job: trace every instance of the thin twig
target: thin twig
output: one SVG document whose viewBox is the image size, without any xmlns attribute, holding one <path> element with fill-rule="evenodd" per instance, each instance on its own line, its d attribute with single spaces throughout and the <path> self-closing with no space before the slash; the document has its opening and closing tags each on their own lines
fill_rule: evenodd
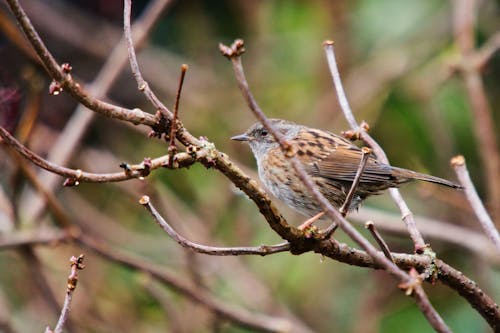
<svg viewBox="0 0 500 333">
<path fill-rule="evenodd" d="M 371 149 L 367 147 L 363 147 L 361 151 L 362 155 L 359 165 L 350 189 L 343 204 L 339 209 L 339 212 L 345 217 L 349 209 L 357 187 L 359 183 L 367 163 L 367 161 L 371 153 Z"/>
<path fill-rule="evenodd" d="M 460 182 L 464 187 L 465 194 L 485 233 L 490 239 L 496 247 L 497 250 L 500 254 L 500 235 L 477 193 L 473 184 L 466 166 L 465 159 L 463 156 L 457 156 L 450 160 Z"/>
<path fill-rule="evenodd" d="M 287 242 L 271 246 L 263 245 L 256 247 L 215 247 L 198 244 L 190 241 L 176 232 L 165 220 L 152 204 L 148 196 L 143 196 L 139 201 L 140 204 L 144 206 L 153 217 L 154 219 L 167 234 L 174 240 L 182 246 L 193 250 L 196 252 L 211 255 L 221 256 L 238 255 L 259 255 L 264 256 L 276 253 L 288 251 L 290 250 L 290 244 Z"/>
<path fill-rule="evenodd" d="M 337 222 L 343 231 L 366 251 L 373 259 L 379 265 L 402 282 L 408 282 L 413 279 L 384 256 L 381 254 L 342 216 L 319 191 L 305 171 L 302 165 L 295 156 L 296 148 L 284 140 L 283 134 L 275 130 L 270 122 L 260 108 L 249 89 L 243 69 L 241 61 L 241 55 L 244 51 L 244 44 L 242 40 L 237 40 L 229 47 L 219 43 L 219 47 L 223 55 L 230 59 L 240 88 L 251 111 L 263 125 L 273 136 L 279 144 L 284 154 L 289 160 L 293 168 L 297 175 L 324 211 L 333 221 Z M 451 332 L 442 320 L 434 320 L 440 317 L 427 300 L 421 300 L 422 294 L 414 294 L 418 305 L 431 325 L 439 332 Z M 430 313 L 434 314 L 431 316 L 427 315 Z"/>
<path fill-rule="evenodd" d="M 169 156 L 168 163 L 170 166 L 173 162 L 173 158 L 177 150 L 175 143 L 175 140 L 177 128 L 177 124 L 179 105 L 183 84 L 186 72 L 188 68 L 188 65 L 184 64 L 181 67 L 181 74 L 179 80 L 178 88 L 174 105 L 172 122 L 171 123 L 171 127 L 169 137 L 169 141 L 168 154 Z"/>
<path fill-rule="evenodd" d="M 122 164 L 124 171 L 113 173 L 96 173 L 86 172 L 79 169 L 74 169 L 68 168 L 58 165 L 46 160 L 23 145 L 18 141 L 7 131 L 2 127 L 0 127 L 0 136 L 4 141 L 7 144 L 18 152 L 28 160 L 46 170 L 69 178 L 75 181 L 70 185 L 77 185 L 77 182 L 88 182 L 95 183 L 116 182 L 131 179 L 145 177 L 153 170 L 166 166 L 170 157 L 166 155 L 153 159 L 145 159 L 142 163 L 135 165 Z M 187 153 L 179 153 L 174 156 L 172 165 L 168 167 L 175 168 L 186 167 L 192 165 L 198 160 L 205 158 L 209 151 L 202 149 Z"/>
<path fill-rule="evenodd" d="M 81 254 L 77 257 L 73 256 L 70 258 L 71 268 L 70 275 L 68 276 L 68 280 L 66 294 L 63 307 L 58 321 L 54 330 L 52 330 L 48 327 L 46 328 L 45 333 L 62 333 L 65 324 L 68 318 L 70 310 L 73 293 L 76 288 L 78 280 L 78 271 L 82 270 L 86 267 L 83 263 L 84 258 L 84 254 Z"/>
<path fill-rule="evenodd" d="M 347 120 L 352 130 L 360 134 L 361 138 L 373 149 L 374 153 L 380 161 L 386 164 L 390 164 L 385 153 L 375 140 L 365 131 L 363 127 L 359 126 L 349 105 L 342 83 L 337 66 L 334 50 L 333 41 L 325 41 L 323 44 L 334 85 L 344 116 Z M 397 188 L 392 188 L 389 190 L 393 199 L 398 206 L 402 214 L 402 218 L 406 225 L 409 233 L 412 239 L 417 253 L 422 253 L 426 246 L 426 244 L 414 220 L 413 214 L 408 207 Z"/>
<path fill-rule="evenodd" d="M 335 55 L 333 51 L 334 47 L 334 41 L 325 41 L 323 44 L 325 51 L 332 49 L 330 53 L 329 50 L 326 54 L 330 71 L 337 96 L 340 105 L 346 119 L 348 123 L 353 130 L 358 131 L 360 127 L 357 122 L 352 111 L 348 100 L 345 93 L 338 68 Z"/>
<path fill-rule="evenodd" d="M 130 18 L 131 10 L 131 0 L 124 0 L 124 9 L 123 13 L 124 23 L 124 34 L 127 45 L 128 54 L 132 72 L 137 82 L 139 91 L 143 92 L 146 97 L 152 104 L 156 109 L 160 111 L 162 116 L 166 119 L 172 119 L 172 114 L 168 108 L 164 105 L 149 87 L 148 83 L 143 77 L 139 67 L 133 42 L 132 38 Z"/>
<path fill-rule="evenodd" d="M 376 241 L 380 248 L 388 259 L 394 262 L 393 257 L 392 259 L 391 253 L 387 244 L 378 232 L 373 222 L 368 220 L 365 224 L 365 228 L 368 229 Z"/>
</svg>

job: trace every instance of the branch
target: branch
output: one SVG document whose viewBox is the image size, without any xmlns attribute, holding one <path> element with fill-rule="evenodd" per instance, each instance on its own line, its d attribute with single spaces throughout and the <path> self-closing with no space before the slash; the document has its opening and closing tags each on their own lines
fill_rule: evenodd
<svg viewBox="0 0 500 333">
<path fill-rule="evenodd" d="M 362 126 L 359 126 L 349 105 L 340 77 L 335 56 L 333 42 L 331 41 L 325 41 L 323 44 L 334 85 L 344 116 L 347 120 L 352 130 L 359 134 L 364 141 L 372 148 L 375 154 L 380 161 L 386 164 L 390 164 L 385 153 L 375 140 L 368 134 Z M 392 197 L 401 211 L 402 218 L 407 227 L 409 234 L 412 239 L 417 253 L 422 253 L 427 246 L 414 220 L 413 214 L 408 207 L 397 188 L 390 188 L 389 190 Z"/>
<path fill-rule="evenodd" d="M 175 140 L 177 128 L 178 113 L 179 107 L 180 97 L 186 72 L 188 67 L 185 63 L 181 67 L 181 74 L 179 80 L 178 88 L 175 101 L 174 108 L 173 116 L 171 126 L 169 137 L 169 144 L 168 151 L 169 159 L 168 161 L 169 165 L 173 163 L 174 154 L 178 151 L 175 144 Z"/>
<path fill-rule="evenodd" d="M 290 251 L 290 244 L 287 242 L 271 246 L 263 245 L 256 247 L 217 247 L 202 245 L 190 241 L 176 232 L 165 220 L 158 212 L 152 204 L 148 196 L 143 196 L 139 201 L 140 204 L 144 206 L 153 217 L 154 219 L 167 234 L 174 240 L 183 247 L 190 249 L 196 252 L 211 255 L 221 256 L 238 255 L 259 255 L 264 256 L 281 252 Z"/>
<path fill-rule="evenodd" d="M 163 104 L 149 87 L 148 83 L 144 79 L 140 71 L 135 51 L 133 44 L 132 35 L 130 25 L 131 4 L 131 0 L 124 0 L 124 9 L 123 13 L 124 21 L 124 34 L 127 45 L 128 54 L 129 60 L 131 67 L 132 72 L 137 82 L 139 91 L 143 92 L 146 97 L 156 109 L 160 111 L 164 119 L 172 119 L 172 114 L 168 108 Z"/>
<path fill-rule="evenodd" d="M 362 154 L 361 159 L 359 165 L 350 189 L 342 206 L 340 207 L 339 212 L 345 217 L 349 209 L 357 187 L 359 183 L 364 170 L 366 166 L 366 164 L 372 150 L 366 147 L 361 150 Z"/>
<path fill-rule="evenodd" d="M 46 160 L 23 145 L 18 141 L 6 130 L 0 126 L 0 136 L 4 141 L 7 144 L 28 160 L 40 167 L 46 170 L 65 177 L 69 177 L 71 181 L 64 184 L 68 185 L 77 185 L 77 182 L 102 183 L 109 182 L 117 182 L 137 178 L 146 177 L 151 171 L 167 165 L 169 159 L 168 155 L 153 159 L 145 158 L 142 163 L 135 165 L 122 164 L 124 171 L 113 173 L 96 173 L 86 172 L 79 169 L 74 169 L 68 168 L 58 165 Z M 175 155 L 173 161 L 171 168 L 178 168 L 190 166 L 199 160 L 204 160 L 209 152 L 206 148 L 188 153 L 180 153 Z"/>
<path fill-rule="evenodd" d="M 376 241 L 379 246 L 386 257 L 388 259 L 394 262 L 393 257 L 392 259 L 391 253 L 387 244 L 378 232 L 376 228 L 374 223 L 371 221 L 367 221 L 365 224 L 365 228 L 368 229 Z"/>
<path fill-rule="evenodd" d="M 485 233 L 490 239 L 496 247 L 497 250 L 500 254 L 500 235 L 477 193 L 470 177 L 466 165 L 464 156 L 456 156 L 450 161 L 455 171 L 460 182 L 464 187 L 465 194 Z"/>
</svg>

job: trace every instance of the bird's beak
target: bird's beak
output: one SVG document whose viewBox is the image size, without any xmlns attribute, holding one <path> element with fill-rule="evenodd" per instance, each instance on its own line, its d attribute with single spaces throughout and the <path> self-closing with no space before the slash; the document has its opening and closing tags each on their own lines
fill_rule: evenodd
<svg viewBox="0 0 500 333">
<path fill-rule="evenodd" d="M 231 137 L 231 140 L 240 141 L 250 141 L 251 139 L 251 137 L 246 134 L 241 134 L 239 135 L 238 135 Z"/>
</svg>

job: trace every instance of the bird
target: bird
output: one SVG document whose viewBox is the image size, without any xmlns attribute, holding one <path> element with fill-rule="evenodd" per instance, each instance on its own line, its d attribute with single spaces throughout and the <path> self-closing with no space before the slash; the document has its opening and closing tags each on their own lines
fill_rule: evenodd
<svg viewBox="0 0 500 333">
<path fill-rule="evenodd" d="M 345 203 L 347 195 L 355 178 L 363 155 L 362 149 L 343 137 L 320 129 L 312 128 L 289 121 L 280 119 L 269 119 L 274 129 L 282 134 L 283 138 L 296 149 L 295 155 L 301 163 L 305 172 L 309 175 L 319 191 L 332 205 L 338 209 Z M 325 213 L 296 174 L 288 157 L 286 157 L 277 141 L 269 131 L 258 121 L 242 134 L 234 136 L 230 139 L 248 143 L 257 163 L 258 175 L 265 188 L 274 196 L 303 215 L 310 218 L 303 226 L 309 225 Z M 382 163 L 371 153 L 367 159 L 364 170 L 361 175 L 353 197 L 347 211 L 357 210 L 362 202 L 369 196 L 376 195 L 387 189 L 415 180 L 419 180 L 434 183 L 456 189 L 463 187 L 445 179 Z"/>
</svg>

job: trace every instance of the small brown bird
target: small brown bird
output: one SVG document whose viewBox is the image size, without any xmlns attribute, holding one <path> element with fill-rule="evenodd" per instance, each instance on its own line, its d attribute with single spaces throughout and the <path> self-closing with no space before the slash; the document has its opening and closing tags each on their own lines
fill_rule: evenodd
<svg viewBox="0 0 500 333">
<path fill-rule="evenodd" d="M 344 204 L 348 192 L 354 179 L 362 157 L 362 150 L 343 137 L 322 130 L 311 128 L 288 121 L 277 119 L 270 119 L 273 127 L 284 135 L 284 139 L 293 144 L 297 147 L 296 157 L 302 162 L 305 170 L 315 183 L 320 191 L 334 207 L 339 208 Z M 312 217 L 321 214 L 322 210 L 296 175 L 290 163 L 282 152 L 278 143 L 262 124 L 256 123 L 243 134 L 232 137 L 231 140 L 245 141 L 249 144 L 257 162 L 259 176 L 264 185 L 274 196 L 283 201 L 289 206 L 308 217 Z M 378 161 L 374 156 L 370 154 L 351 203 L 349 210 L 357 209 L 362 201 L 369 196 L 378 194 L 382 191 L 416 179 L 439 184 L 455 188 L 461 188 L 461 186 L 440 178 L 384 164 Z"/>
</svg>

